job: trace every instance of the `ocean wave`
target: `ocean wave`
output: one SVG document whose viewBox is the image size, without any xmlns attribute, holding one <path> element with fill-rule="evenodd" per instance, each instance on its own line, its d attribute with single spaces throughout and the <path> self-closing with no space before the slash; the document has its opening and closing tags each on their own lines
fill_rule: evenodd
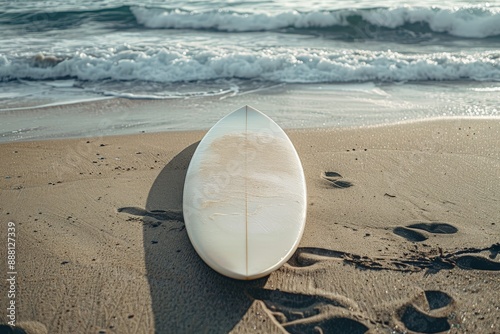
<svg viewBox="0 0 500 334">
<path fill-rule="evenodd" d="M 446 53 L 406 54 L 388 51 L 327 50 L 322 49 L 270 48 L 257 50 L 210 48 L 192 48 L 188 47 L 136 49 L 124 46 L 116 49 L 111 49 L 80 51 L 70 55 L 34 55 L 12 56 L 0 54 L 0 81 L 8 81 L 20 79 L 39 80 L 71 78 L 84 81 L 101 81 L 105 80 L 126 81 L 143 81 L 168 83 L 230 79 L 256 80 L 282 83 L 312 83 L 380 81 L 384 82 L 403 81 L 451 80 L 500 81 L 500 52 L 495 51 L 468 53 Z"/>
<path fill-rule="evenodd" d="M 467 38 L 483 38 L 495 36 L 500 36 L 500 11 L 485 7 L 469 8 L 465 7 L 454 9 L 419 7 L 380 8 L 366 9 L 345 9 L 329 11 L 318 11 L 304 12 L 292 11 L 276 13 L 242 13 L 222 10 L 200 11 L 190 11 L 179 9 L 169 10 L 158 8 L 132 7 L 131 11 L 135 16 L 138 23 L 148 28 L 185 29 L 207 29 L 228 32 L 241 32 L 264 31 L 287 29 L 332 29 L 346 27 L 350 27 L 357 30 L 362 29 L 369 33 L 373 33 L 377 29 L 392 29 L 403 28 L 416 32 L 429 31 Z"/>
<path fill-rule="evenodd" d="M 109 7 L 97 9 L 53 9 L 42 11 L 36 10 L 16 11 L 0 11 L 0 25 L 11 26 L 19 26 L 29 31 L 38 31 L 70 28 L 91 22 L 95 22 L 118 29 L 135 27 L 135 28 L 207 30 L 225 32 L 241 32 L 272 31 L 289 32 L 315 30 L 331 32 L 351 32 L 355 35 L 366 38 L 374 38 L 379 30 L 402 30 L 411 34 L 436 33 L 462 38 L 477 38 L 500 37 L 500 9 L 485 6 L 448 8 L 430 7 L 413 7 L 409 6 L 390 8 L 372 8 L 305 11 L 285 10 L 266 12 L 242 12 L 224 9 L 214 10 L 189 10 L 182 8 L 149 7 L 124 5 L 117 7 Z"/>
</svg>

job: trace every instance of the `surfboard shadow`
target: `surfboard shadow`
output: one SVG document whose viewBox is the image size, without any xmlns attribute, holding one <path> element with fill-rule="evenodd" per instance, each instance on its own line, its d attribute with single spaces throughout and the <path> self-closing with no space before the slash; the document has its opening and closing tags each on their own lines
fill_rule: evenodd
<svg viewBox="0 0 500 334">
<path fill-rule="evenodd" d="M 251 305 L 252 301 L 245 293 L 245 289 L 263 287 L 267 278 L 254 281 L 238 281 L 220 275 L 207 266 L 199 257 L 189 241 L 182 219 L 182 204 L 184 180 L 189 163 L 199 142 L 187 147 L 173 158 L 161 171 L 151 187 L 144 212 L 152 213 L 144 216 L 143 239 L 145 254 L 145 262 L 151 297 L 155 332 L 160 333 L 200 333 L 229 332 L 240 321 Z M 162 214 L 179 212 L 181 215 Z M 154 223 L 146 223 L 149 219 Z"/>
</svg>

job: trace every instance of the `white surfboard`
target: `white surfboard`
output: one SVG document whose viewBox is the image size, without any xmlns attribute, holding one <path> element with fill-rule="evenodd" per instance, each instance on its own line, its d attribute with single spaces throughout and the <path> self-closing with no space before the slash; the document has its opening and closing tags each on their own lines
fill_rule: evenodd
<svg viewBox="0 0 500 334">
<path fill-rule="evenodd" d="M 183 209 L 185 224 L 191 242 L 200 257 L 212 268 L 222 274 L 236 279 L 249 280 L 265 276 L 282 266 L 293 254 L 298 245 L 304 230 L 306 215 L 306 185 L 301 162 L 293 145 L 282 129 L 268 117 L 253 108 L 246 106 L 229 114 L 212 127 L 199 144 L 192 158 L 186 174 L 183 197 Z"/>
</svg>

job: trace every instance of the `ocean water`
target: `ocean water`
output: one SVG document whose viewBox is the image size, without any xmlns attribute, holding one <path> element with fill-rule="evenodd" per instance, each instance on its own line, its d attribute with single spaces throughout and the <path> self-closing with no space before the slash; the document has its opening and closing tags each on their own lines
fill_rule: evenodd
<svg viewBox="0 0 500 334">
<path fill-rule="evenodd" d="M 500 1 L 427 1 L 303 1 L 293 0 L 257 1 L 150 1 L 136 2 L 109 0 L 81 1 L 10 1 L 0 0 L 0 141 L 94 134 L 97 118 L 106 117 L 110 133 L 119 133 L 116 129 L 177 130 L 209 127 L 216 118 L 240 103 L 248 103 L 279 119 L 285 127 L 362 125 L 442 116 L 500 117 Z M 165 110 L 143 108 L 120 115 L 88 115 L 88 121 L 81 123 L 81 116 L 68 113 L 63 116 L 48 112 L 46 106 L 113 98 L 136 100 L 167 100 Z M 201 106 L 223 100 L 207 113 L 199 112 Z"/>
</svg>

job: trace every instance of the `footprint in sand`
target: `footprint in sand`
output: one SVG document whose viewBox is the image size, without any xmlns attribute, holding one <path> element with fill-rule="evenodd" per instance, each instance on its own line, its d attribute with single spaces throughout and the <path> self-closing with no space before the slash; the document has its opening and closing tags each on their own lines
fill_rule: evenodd
<svg viewBox="0 0 500 334">
<path fill-rule="evenodd" d="M 500 271 L 500 262 L 491 261 L 481 256 L 467 255 L 463 255 L 456 258 L 455 262 L 458 267 L 465 270 L 481 270 L 496 271 Z"/>
<path fill-rule="evenodd" d="M 353 184 L 347 180 L 343 179 L 342 175 L 336 172 L 326 171 L 321 176 L 321 178 L 327 182 L 331 187 L 338 188 L 348 188 L 352 186 L 353 186 Z"/>
<path fill-rule="evenodd" d="M 436 268 L 439 269 L 449 269 L 456 267 L 467 270 L 481 270 L 500 271 L 500 262 L 493 261 L 481 256 L 471 255 L 471 253 L 479 253 L 485 251 L 489 251 L 490 253 L 489 258 L 494 260 L 500 252 L 500 244 L 496 244 L 486 249 L 475 249 L 473 248 L 455 252 L 444 256 L 440 256 L 438 260 L 440 260 L 442 264 L 449 264 L 451 268 Z M 398 226 L 393 229 L 393 233 L 404 238 L 409 241 L 416 242 L 426 241 L 428 237 L 425 232 L 434 234 L 453 234 L 458 232 L 458 229 L 454 226 L 450 224 L 441 222 L 432 222 L 416 221 L 404 227 Z M 423 233 L 416 230 L 418 230 L 425 231 Z"/>
<path fill-rule="evenodd" d="M 309 295 L 264 289 L 247 289 L 247 294 L 254 300 L 261 301 L 264 305 L 264 309 L 281 325 L 283 329 L 292 334 L 299 333 L 327 333 L 350 334 L 360 334 L 365 333 L 370 329 L 364 324 L 369 322 L 358 312 L 358 306 L 351 300 L 347 298 L 339 296 L 335 297 L 329 296 Z"/>
<path fill-rule="evenodd" d="M 450 321 L 453 317 L 452 316 L 455 305 L 455 301 L 451 296 L 444 292 L 437 290 L 428 290 L 420 294 L 399 308 L 396 313 L 396 323 L 402 324 L 407 329 L 419 333 L 438 333 L 450 330 L 451 326 Z"/>
<path fill-rule="evenodd" d="M 427 240 L 428 236 L 424 233 L 416 230 L 419 230 L 434 234 L 453 234 L 458 232 L 457 228 L 450 224 L 441 222 L 432 222 L 416 221 L 404 227 L 398 226 L 393 229 L 393 233 L 406 239 L 412 242 L 419 242 Z"/>
<path fill-rule="evenodd" d="M 417 231 L 412 230 L 405 227 L 398 227 L 400 226 L 393 228 L 393 233 L 404 238 L 409 241 L 414 242 L 420 242 L 424 241 L 428 239 L 428 237 L 421 233 Z"/>
</svg>

